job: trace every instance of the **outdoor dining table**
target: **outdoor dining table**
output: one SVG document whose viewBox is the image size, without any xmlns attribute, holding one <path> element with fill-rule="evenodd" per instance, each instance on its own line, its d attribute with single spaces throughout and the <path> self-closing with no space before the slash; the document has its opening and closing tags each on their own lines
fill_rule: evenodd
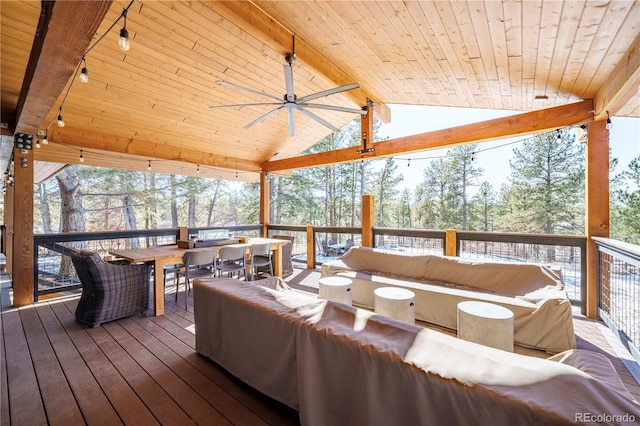
<svg viewBox="0 0 640 426">
<path fill-rule="evenodd" d="M 154 300 L 154 309 L 156 317 L 164 314 L 164 279 L 163 270 L 165 266 L 182 263 L 184 253 L 190 251 L 216 251 L 216 258 L 218 252 L 222 247 L 233 246 L 242 246 L 247 247 L 247 254 L 252 244 L 258 244 L 271 243 L 274 259 L 274 275 L 282 277 L 282 245 L 287 244 L 288 240 L 256 237 L 258 238 L 249 238 L 244 242 L 237 244 L 191 248 L 181 248 L 175 245 L 134 249 L 121 249 L 111 250 L 109 254 L 133 263 L 148 263 L 153 265 L 154 269 L 153 278 Z"/>
</svg>

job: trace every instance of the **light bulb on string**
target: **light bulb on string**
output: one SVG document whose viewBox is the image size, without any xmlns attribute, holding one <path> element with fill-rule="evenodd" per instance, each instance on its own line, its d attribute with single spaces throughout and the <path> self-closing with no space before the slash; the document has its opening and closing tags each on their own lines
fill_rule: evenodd
<svg viewBox="0 0 640 426">
<path fill-rule="evenodd" d="M 86 66 L 86 62 L 84 56 L 82 59 L 82 62 L 84 65 L 81 71 L 79 78 L 80 82 L 85 83 L 85 85 L 88 81 L 88 70 Z"/>
<path fill-rule="evenodd" d="M 147 170 L 150 171 L 151 171 L 151 160 L 148 160 L 148 165 Z"/>
<path fill-rule="evenodd" d="M 126 52 L 130 49 L 130 45 L 129 34 L 126 28 L 127 9 L 124 9 L 122 15 L 124 18 L 124 25 L 122 29 L 120 31 L 120 36 L 118 42 L 120 49 Z"/>
<path fill-rule="evenodd" d="M 561 142 L 562 138 L 561 132 L 558 128 L 558 130 L 556 130 L 557 134 L 557 141 L 560 142 Z"/>
<path fill-rule="evenodd" d="M 80 161 L 82 163 L 84 163 L 85 160 L 83 154 L 83 150 L 80 150 L 79 162 Z"/>
<path fill-rule="evenodd" d="M 62 110 L 62 107 L 60 107 L 57 117 L 57 126 L 61 128 L 65 127 L 65 123 L 61 114 Z"/>
<path fill-rule="evenodd" d="M 607 130 L 611 130 L 613 126 L 609 115 L 609 111 L 606 111 L 607 117 L 606 124 L 606 128 Z"/>
<path fill-rule="evenodd" d="M 49 141 L 48 140 L 48 130 L 46 130 L 45 133 L 43 140 L 42 138 L 42 143 L 43 145 L 47 145 Z"/>
<path fill-rule="evenodd" d="M 200 174 L 200 166 L 198 163 L 196 173 L 199 174 Z"/>
</svg>

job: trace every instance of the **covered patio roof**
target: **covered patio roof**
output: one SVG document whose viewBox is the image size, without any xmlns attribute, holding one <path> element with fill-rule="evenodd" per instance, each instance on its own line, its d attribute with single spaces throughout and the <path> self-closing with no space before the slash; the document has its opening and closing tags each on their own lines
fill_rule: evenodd
<svg viewBox="0 0 640 426">
<path fill-rule="evenodd" d="M 295 136 L 290 136 L 286 108 L 248 128 L 244 127 L 273 109 L 273 105 L 212 109 L 218 105 L 275 102 L 266 96 L 215 83 L 221 81 L 285 98 L 285 54 L 294 52 L 293 77 L 296 98 L 356 82 L 359 88 L 317 99 L 313 102 L 355 110 L 368 105 L 384 122 L 390 120 L 388 104 L 404 104 L 497 109 L 528 112 L 570 105 L 589 100 L 590 119 L 604 119 L 607 111 L 613 116 L 640 117 L 638 89 L 640 82 L 640 3 L 632 1 L 408 1 L 134 1 L 125 18 L 132 48 L 125 52 L 118 48 L 118 33 L 125 23 L 122 19 L 96 44 L 129 5 L 130 1 L 1 1 L 1 109 L 2 135 L 0 168 L 6 170 L 16 133 L 47 132 L 49 144 L 34 151 L 34 180 L 39 183 L 66 165 L 78 163 L 81 149 L 86 165 L 146 170 L 150 163 L 154 172 L 195 175 L 200 164 L 200 176 L 257 181 L 258 172 L 284 170 L 306 165 L 296 156 L 332 132 L 328 127 L 294 110 Z M 315 108 L 312 112 L 338 129 L 358 114 Z M 382 156 L 393 151 L 433 148 L 423 138 L 372 154 Z M 76 79 L 83 56 L 90 80 L 84 85 Z M 530 120 L 547 121 L 557 113 L 574 111 L 552 109 L 548 114 L 530 115 Z M 517 134 L 519 123 L 504 122 L 503 133 Z M 439 145 L 465 142 L 455 138 L 440 137 Z M 353 150 L 333 162 L 360 158 Z M 66 125 L 60 129 L 55 120 L 61 111 Z M 582 114 L 570 125 L 586 121 Z"/>
</svg>

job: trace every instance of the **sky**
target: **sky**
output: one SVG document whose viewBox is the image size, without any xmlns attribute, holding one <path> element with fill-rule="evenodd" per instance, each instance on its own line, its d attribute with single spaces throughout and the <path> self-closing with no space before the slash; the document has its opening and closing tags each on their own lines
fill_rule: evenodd
<svg viewBox="0 0 640 426">
<path fill-rule="evenodd" d="M 443 129 L 517 114 L 517 112 L 509 111 L 481 110 L 461 108 L 428 107 L 401 105 L 391 105 L 391 123 L 383 123 L 379 132 L 379 138 L 395 138 Z M 510 173 L 509 160 L 512 156 L 513 149 L 522 146 L 522 141 L 532 136 L 503 139 L 479 144 L 479 152 L 474 160 L 485 171 L 481 181 L 488 180 L 492 185 L 496 192 L 502 183 L 506 182 Z M 632 159 L 640 155 L 640 119 L 612 117 L 613 127 L 610 131 L 610 144 L 613 156 L 619 159 L 618 172 L 625 168 Z M 428 165 L 431 160 L 425 159 L 445 155 L 447 149 L 440 149 L 411 154 L 400 155 L 396 158 L 408 159 L 412 158 L 411 162 L 397 160 L 398 170 L 405 177 L 400 187 L 412 189 L 422 180 L 422 172 Z"/>
</svg>

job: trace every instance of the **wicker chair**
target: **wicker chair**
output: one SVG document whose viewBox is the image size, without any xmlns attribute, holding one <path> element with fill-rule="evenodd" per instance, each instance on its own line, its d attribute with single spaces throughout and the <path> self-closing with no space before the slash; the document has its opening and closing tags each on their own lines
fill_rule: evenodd
<svg viewBox="0 0 640 426">
<path fill-rule="evenodd" d="M 82 286 L 82 293 L 75 312 L 76 320 L 91 327 L 96 327 L 106 322 L 118 319 L 142 312 L 147 308 L 149 299 L 151 266 L 146 264 L 126 265 L 112 264 L 104 261 L 98 253 L 84 250 L 71 254 L 71 258 Z"/>
<path fill-rule="evenodd" d="M 271 237 L 275 239 L 287 240 L 291 243 L 285 244 L 281 247 L 282 253 L 282 276 L 285 277 L 292 275 L 294 270 L 293 268 L 292 255 L 293 244 L 296 237 L 291 236 L 281 235 L 275 235 Z"/>
</svg>

